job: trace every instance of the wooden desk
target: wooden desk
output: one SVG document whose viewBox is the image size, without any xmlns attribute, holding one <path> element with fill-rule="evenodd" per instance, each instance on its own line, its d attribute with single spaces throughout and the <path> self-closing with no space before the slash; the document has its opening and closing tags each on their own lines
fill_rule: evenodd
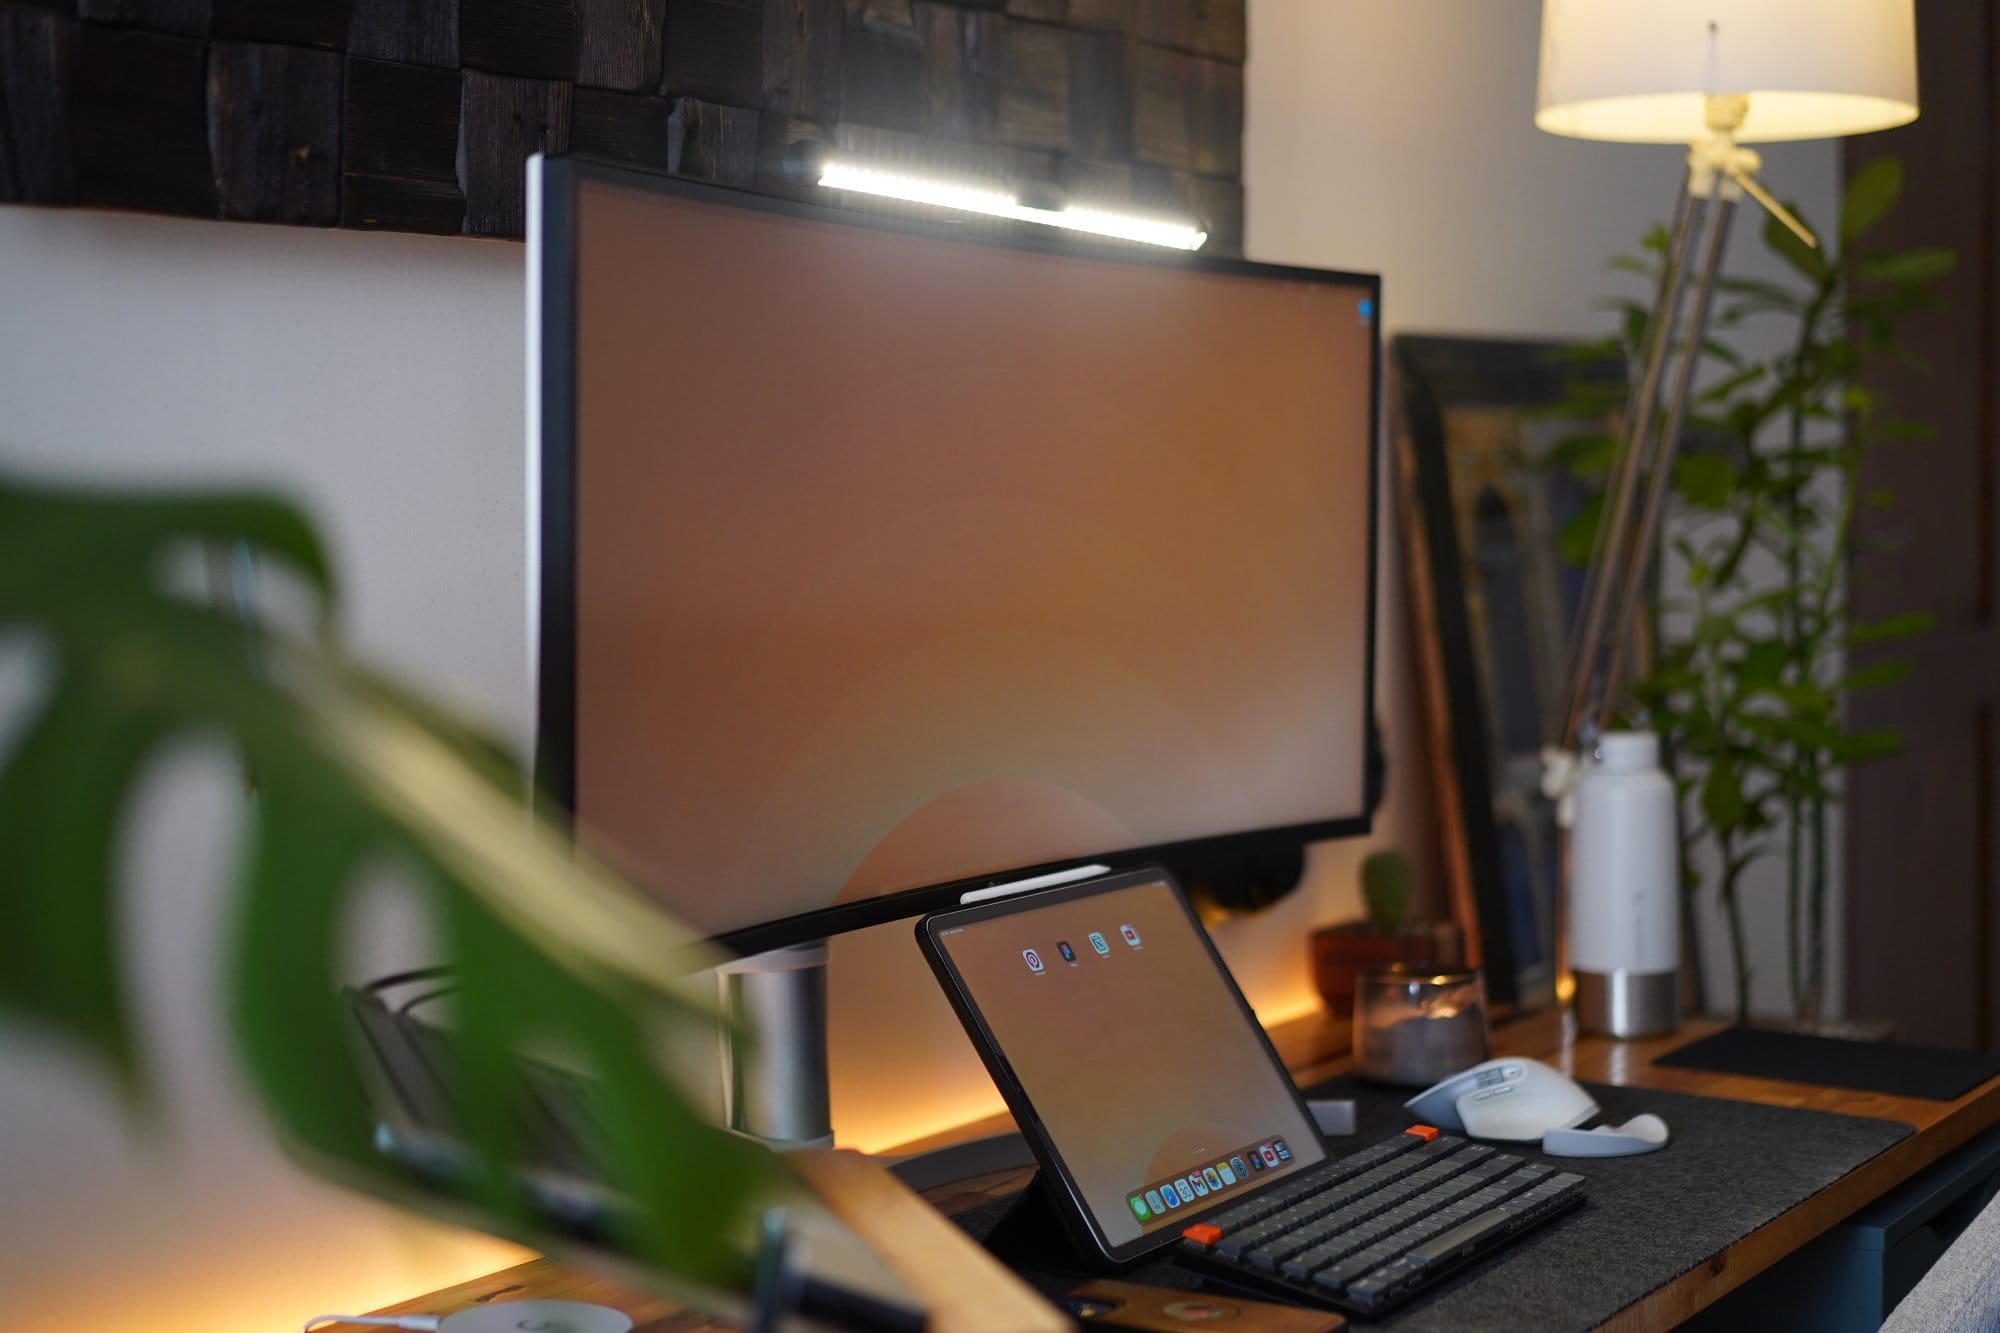
<svg viewBox="0 0 2000 1333">
<path fill-rule="evenodd" d="M 1902 1120 L 1917 1131 L 1690 1272 L 1647 1295 L 1604 1326 L 1616 1330 L 1668 1328 L 1702 1309 L 1988 1128 L 2000 1124 L 2000 1077 L 1949 1103 L 1652 1065 L 1654 1056 L 1723 1027 L 1716 1021 L 1688 1021 L 1671 1037 L 1622 1042 L 1574 1035 L 1563 1019 L 1550 1014 L 1512 1022 L 1495 1034 L 1497 1051 L 1540 1058 L 1580 1080 L 1729 1098 L 1772 1105 Z M 719 1333 L 729 1327 L 674 1308 L 654 1297 L 542 1259 L 398 1305 L 381 1313 L 441 1313 L 496 1299 L 589 1299 L 627 1310 L 642 1333 Z M 1347 1070 L 1347 1023 L 1316 1015 L 1272 1028 L 1273 1043 L 1302 1086 Z M 930 1193 L 932 1200 L 949 1213 L 1022 1187 L 1028 1171 L 1002 1173 Z M 918 1150 L 1012 1128 L 1005 1114 L 906 1146 Z"/>
</svg>

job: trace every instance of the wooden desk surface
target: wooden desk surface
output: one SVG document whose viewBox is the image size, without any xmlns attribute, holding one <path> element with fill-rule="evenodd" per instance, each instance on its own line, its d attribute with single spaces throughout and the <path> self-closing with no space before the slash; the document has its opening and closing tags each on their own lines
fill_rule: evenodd
<svg viewBox="0 0 2000 1333">
<path fill-rule="evenodd" d="M 1496 1032 L 1496 1051 L 1543 1059 L 1576 1079 L 1905 1121 L 1918 1131 L 1681 1277 L 1649 1294 L 1603 1326 L 1615 1330 L 1668 1328 L 1698 1311 L 1988 1128 L 2000 1123 L 2000 1077 L 1989 1081 L 1952 1103 L 1652 1065 L 1654 1056 L 1725 1026 L 1716 1020 L 1689 1021 L 1668 1037 L 1622 1042 L 1576 1035 L 1564 1016 L 1540 1015 L 1509 1023 Z M 599 1301 L 632 1313 L 640 1333 L 714 1333 L 730 1327 L 674 1308 L 656 1297 L 544 1260 L 538 1260 L 392 1307 L 380 1313 L 442 1313 L 497 1299 L 567 1299 Z M 1272 1041 L 1301 1086 L 1346 1071 L 1349 1040 L 1345 1021 L 1317 1014 L 1272 1028 Z M 932 1201 L 949 1213 L 1021 1187 L 1029 1172 L 1012 1170 L 931 1192 Z M 1013 1128 L 1004 1114 L 904 1146 L 912 1152 Z"/>
</svg>

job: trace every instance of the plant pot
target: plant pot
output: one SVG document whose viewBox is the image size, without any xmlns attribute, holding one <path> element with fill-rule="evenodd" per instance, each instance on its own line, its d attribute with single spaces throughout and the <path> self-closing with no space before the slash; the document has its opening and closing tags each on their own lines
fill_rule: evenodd
<svg viewBox="0 0 2000 1333">
<path fill-rule="evenodd" d="M 1315 986 L 1330 1011 L 1337 1015 L 1351 1015 L 1355 1004 L 1356 984 L 1361 972 L 1396 964 L 1417 968 L 1453 969 L 1463 965 L 1462 935 L 1454 923 L 1405 926 L 1393 932 L 1380 932 L 1364 921 L 1350 921 L 1316 929 L 1311 937 L 1311 958 Z"/>
</svg>

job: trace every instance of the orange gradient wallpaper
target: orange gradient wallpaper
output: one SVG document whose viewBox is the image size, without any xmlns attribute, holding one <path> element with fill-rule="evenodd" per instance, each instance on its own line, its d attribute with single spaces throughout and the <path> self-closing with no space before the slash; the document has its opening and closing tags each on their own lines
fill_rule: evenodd
<svg viewBox="0 0 2000 1333">
<path fill-rule="evenodd" d="M 1069 857 L 1362 812 L 1371 314 L 1363 287 L 1071 259 L 825 223 L 581 182 L 577 330 L 577 802 L 582 828 L 686 920 L 717 932 L 912 887 Z"/>
</svg>

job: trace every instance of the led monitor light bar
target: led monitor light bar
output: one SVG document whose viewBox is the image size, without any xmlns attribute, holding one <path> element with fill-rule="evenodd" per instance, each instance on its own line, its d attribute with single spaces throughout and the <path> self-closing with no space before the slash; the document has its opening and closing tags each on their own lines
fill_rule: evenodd
<svg viewBox="0 0 2000 1333">
<path fill-rule="evenodd" d="M 818 182 L 823 187 L 889 198 L 1188 251 L 1201 249 L 1208 232 L 1190 223 L 1143 215 L 1066 204 L 1056 209 L 1024 204 L 1015 193 L 996 185 L 976 184 L 882 168 L 830 158 L 822 166 Z"/>
</svg>

